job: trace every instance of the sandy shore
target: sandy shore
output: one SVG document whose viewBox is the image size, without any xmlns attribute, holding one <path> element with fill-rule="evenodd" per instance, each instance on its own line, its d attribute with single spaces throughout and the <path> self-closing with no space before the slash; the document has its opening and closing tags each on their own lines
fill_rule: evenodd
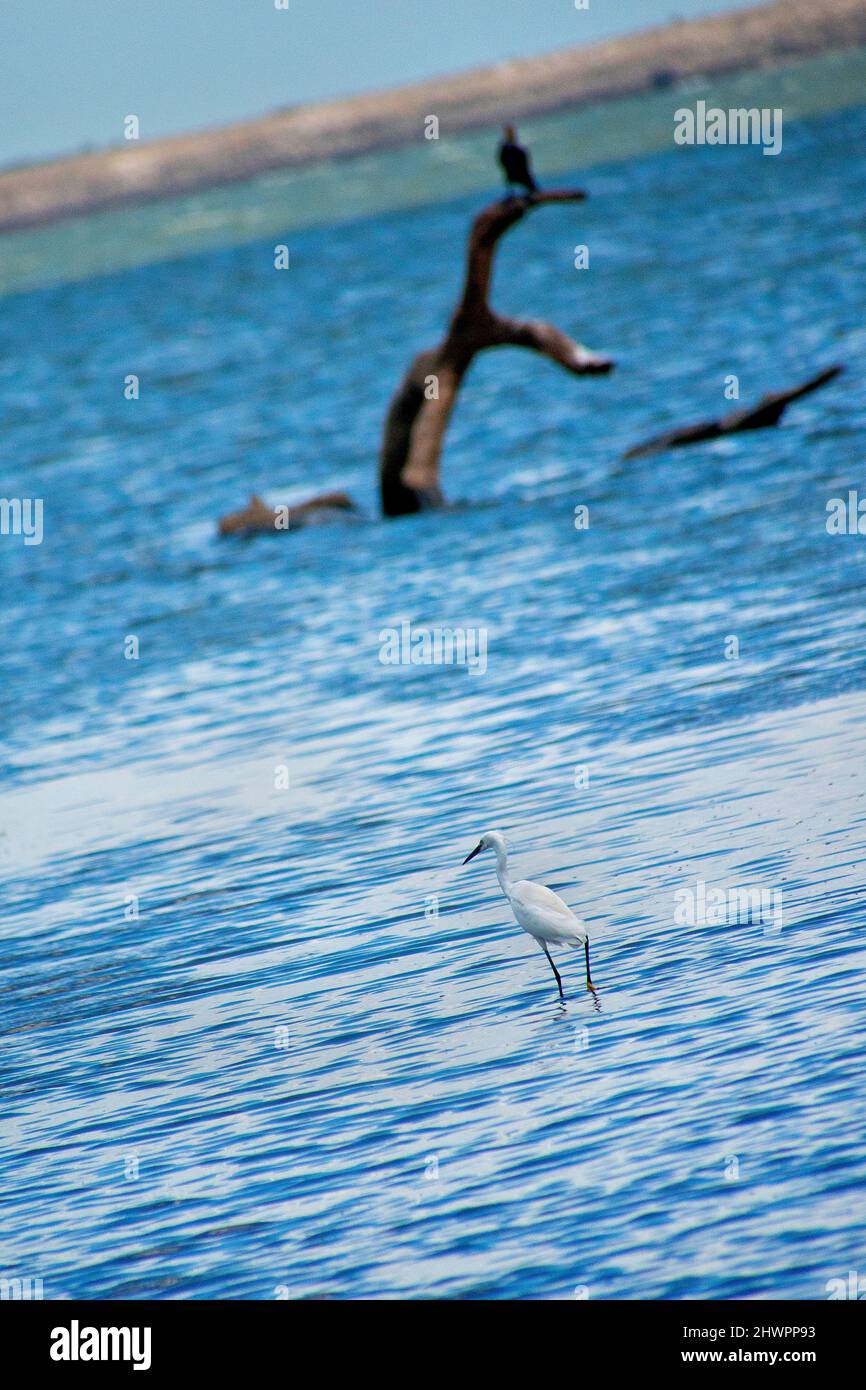
<svg viewBox="0 0 866 1390">
<path fill-rule="evenodd" d="M 441 136 L 500 122 L 506 116 L 520 118 L 649 90 L 662 82 L 699 74 L 711 75 L 767 66 L 828 51 L 866 45 L 866 3 L 862 0 L 780 0 L 748 10 L 657 28 L 620 39 L 518 61 L 352 99 L 312 105 L 200 133 L 79 156 L 0 173 L 0 232 L 112 207 L 178 195 L 309 162 L 403 145 L 423 139 L 425 116 L 438 116 Z"/>
</svg>

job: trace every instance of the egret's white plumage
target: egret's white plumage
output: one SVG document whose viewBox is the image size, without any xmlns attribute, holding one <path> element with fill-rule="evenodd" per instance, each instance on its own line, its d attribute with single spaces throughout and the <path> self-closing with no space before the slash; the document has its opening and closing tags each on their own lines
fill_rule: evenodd
<svg viewBox="0 0 866 1390">
<path fill-rule="evenodd" d="M 496 856 L 496 874 L 503 892 L 509 902 L 516 920 L 523 930 L 537 941 L 544 951 L 553 970 L 561 996 L 564 1000 L 561 979 L 548 949 L 548 945 L 560 945 L 575 949 L 583 947 L 585 952 L 587 987 L 594 992 L 590 973 L 588 932 L 585 925 L 558 895 L 544 885 L 528 880 L 512 881 L 508 872 L 506 842 L 499 832 L 491 831 L 484 834 L 476 847 L 463 862 L 467 863 L 481 851 L 491 848 Z"/>
</svg>

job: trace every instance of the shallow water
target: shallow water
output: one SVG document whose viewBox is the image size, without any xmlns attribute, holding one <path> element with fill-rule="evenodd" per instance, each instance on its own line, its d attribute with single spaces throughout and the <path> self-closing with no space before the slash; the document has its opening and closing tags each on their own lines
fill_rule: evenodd
<svg viewBox="0 0 866 1390">
<path fill-rule="evenodd" d="M 541 209 L 502 245 L 496 293 L 503 308 L 548 316 L 620 362 L 612 379 L 579 381 L 517 351 L 478 362 L 450 431 L 444 476 L 455 509 L 384 524 L 376 515 L 375 456 L 384 409 L 411 350 L 436 338 L 458 285 L 465 229 L 479 196 L 291 235 L 291 272 L 274 271 L 272 244 L 253 244 L 7 298 L 0 305 L 0 393 L 5 431 L 3 495 L 44 497 L 44 544 L 2 536 L 2 937 L 3 1210 L 0 1273 L 43 1278 L 45 1297 L 506 1296 L 539 1297 L 826 1297 L 826 1281 L 864 1267 L 863 928 L 865 539 L 826 534 L 826 501 L 861 484 L 866 444 L 865 109 L 789 125 L 779 159 L 748 149 L 672 150 L 594 169 L 586 206 Z M 459 863 L 487 826 L 507 831 L 519 871 L 554 886 L 589 923 L 600 1012 L 581 988 L 581 957 L 560 957 L 570 1002 L 561 1012 L 546 961 L 510 919 L 487 858 Z M 725 411 L 724 377 L 737 373 L 744 403 L 839 359 L 847 374 L 789 410 L 781 428 L 624 464 L 622 450 L 655 430 Z M 276 501 L 345 486 L 363 511 L 286 537 L 220 543 L 214 520 L 258 489 Z M 383 665 L 382 631 L 400 621 L 484 630 L 487 667 Z M 677 895 L 697 884 L 770 893 L 781 914 L 729 913 L 723 923 L 675 922 Z M 590 245 L 591 270 L 572 269 L 574 245 Z M 123 378 L 140 375 L 141 400 L 124 400 Z M 590 507 L 589 529 L 574 529 L 577 505 Z"/>
</svg>

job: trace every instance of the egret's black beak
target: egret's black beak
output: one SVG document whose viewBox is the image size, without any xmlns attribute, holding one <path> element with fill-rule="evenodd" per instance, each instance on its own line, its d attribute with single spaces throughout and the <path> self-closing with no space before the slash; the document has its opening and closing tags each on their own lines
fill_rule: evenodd
<svg viewBox="0 0 866 1390">
<path fill-rule="evenodd" d="M 463 862 L 464 865 L 472 859 L 481 851 L 483 847 L 481 843 L 479 842 L 475 849 L 469 854 Z"/>
</svg>

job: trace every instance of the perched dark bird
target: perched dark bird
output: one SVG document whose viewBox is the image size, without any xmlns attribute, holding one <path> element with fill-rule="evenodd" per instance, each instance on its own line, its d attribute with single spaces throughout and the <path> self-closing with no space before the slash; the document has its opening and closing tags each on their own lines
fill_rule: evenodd
<svg viewBox="0 0 866 1390">
<path fill-rule="evenodd" d="M 503 131 L 503 139 L 498 148 L 498 160 L 504 172 L 507 183 L 511 189 L 514 185 L 520 185 L 530 192 L 538 192 L 538 185 L 531 172 L 528 151 L 517 142 L 517 134 L 514 126 L 506 125 Z"/>
</svg>

